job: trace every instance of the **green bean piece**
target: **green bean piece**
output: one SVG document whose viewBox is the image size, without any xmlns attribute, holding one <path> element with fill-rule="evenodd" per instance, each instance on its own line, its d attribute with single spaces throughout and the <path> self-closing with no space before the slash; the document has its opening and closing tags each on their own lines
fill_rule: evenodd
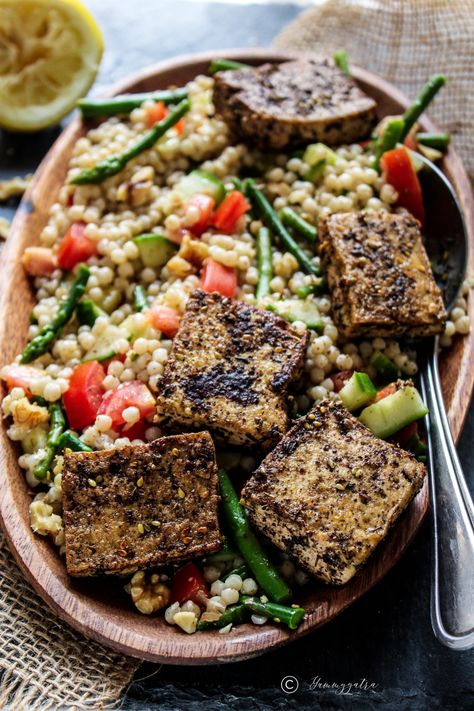
<svg viewBox="0 0 474 711">
<path fill-rule="evenodd" d="M 300 235 L 310 242 L 314 243 L 317 238 L 317 231 L 316 227 L 312 225 L 299 215 L 296 211 L 289 207 L 284 207 L 280 212 L 280 217 L 284 225 L 291 227 Z"/>
<path fill-rule="evenodd" d="M 228 608 L 217 620 L 202 621 L 198 621 L 197 626 L 197 630 L 200 631 L 223 628 L 229 624 L 237 625 L 246 622 L 250 616 L 250 611 L 247 605 L 241 602 L 233 607 Z"/>
<path fill-rule="evenodd" d="M 334 52 L 333 57 L 335 63 L 338 68 L 346 74 L 350 76 L 351 73 L 350 70 L 347 51 L 343 49 L 341 49 Z"/>
<path fill-rule="evenodd" d="M 327 292 L 327 282 L 325 277 L 319 277 L 315 283 L 307 285 L 303 287 L 296 289 L 296 295 L 302 299 L 306 299 L 310 295 L 314 295 L 318 296 L 326 292 Z"/>
<path fill-rule="evenodd" d="M 58 450 L 62 451 L 65 449 L 69 449 L 76 452 L 90 452 L 94 451 L 91 447 L 86 444 L 81 440 L 70 430 L 64 431 L 59 438 L 58 446 Z"/>
<path fill-rule="evenodd" d="M 167 105 L 172 104 L 177 104 L 188 97 L 187 89 L 181 88 L 178 89 L 122 95 L 106 99 L 97 99 L 83 98 L 76 103 L 84 118 L 100 117 L 121 114 L 128 114 L 134 109 L 140 107 L 143 102 L 147 101 L 162 102 Z"/>
<path fill-rule="evenodd" d="M 400 143 L 404 140 L 417 120 L 426 109 L 440 89 L 445 85 L 446 81 L 445 77 L 440 74 L 434 74 L 428 81 L 422 89 L 415 100 L 403 114 L 404 128 L 400 137 Z"/>
<path fill-rule="evenodd" d="M 239 62 L 232 60 L 220 58 L 216 58 L 212 60 L 209 69 L 209 74 L 213 75 L 214 74 L 221 71 L 235 70 L 249 68 L 250 65 Z"/>
<path fill-rule="evenodd" d="M 102 315 L 105 315 L 105 312 L 96 305 L 93 301 L 89 299 L 84 300 L 79 302 L 76 308 L 76 314 L 80 325 L 87 325 L 91 327 L 93 326 L 97 318 Z"/>
<path fill-rule="evenodd" d="M 289 629 L 296 630 L 303 619 L 306 611 L 300 607 L 289 607 L 277 604 L 271 602 L 263 603 L 258 600 L 252 599 L 246 599 L 243 603 L 253 614 L 270 618 L 274 621 L 287 625 Z"/>
<path fill-rule="evenodd" d="M 247 179 L 245 183 L 245 191 L 254 206 L 260 214 L 269 229 L 280 238 L 285 247 L 290 251 L 297 260 L 301 266 L 307 273 L 319 276 L 321 272 L 320 268 L 311 261 L 311 260 L 296 242 L 283 224 L 263 193 L 257 186 L 253 179 Z"/>
<path fill-rule="evenodd" d="M 133 292 L 134 300 L 134 305 L 135 311 L 139 312 L 148 307 L 148 302 L 146 292 L 142 285 L 136 285 Z"/>
<path fill-rule="evenodd" d="M 230 529 L 236 544 L 241 554 L 259 585 L 270 598 L 277 602 L 283 602 L 291 598 L 291 590 L 282 578 L 261 545 L 250 526 L 246 513 L 238 498 L 234 488 L 225 470 L 221 469 L 219 473 L 220 490 L 222 499 L 222 508 L 225 519 Z"/>
<path fill-rule="evenodd" d="M 218 551 L 207 556 L 206 557 L 206 562 L 209 563 L 224 562 L 228 562 L 234 560 L 239 555 L 235 548 L 232 544 L 228 535 L 225 531 L 224 533 L 223 542 L 222 548 Z"/>
<path fill-rule="evenodd" d="M 449 145 L 451 138 L 450 133 L 427 133 L 421 132 L 416 134 L 416 138 L 417 142 L 423 145 L 443 152 L 446 151 Z"/>
<path fill-rule="evenodd" d="M 49 406 L 50 420 L 50 426 L 47 439 L 46 448 L 46 453 L 43 459 L 37 465 L 34 470 L 34 476 L 40 480 L 44 479 L 47 475 L 54 457 L 58 449 L 60 437 L 63 432 L 66 425 L 65 417 L 60 403 L 54 403 Z"/>
<path fill-rule="evenodd" d="M 63 328 L 69 321 L 80 299 L 83 295 L 89 278 L 90 271 L 86 264 L 80 264 L 76 277 L 67 296 L 63 300 L 60 305 L 56 315 L 50 323 L 42 328 L 39 332 L 27 345 L 23 351 L 20 362 L 23 363 L 29 363 L 48 351 L 52 343 L 59 335 Z"/>
<path fill-rule="evenodd" d="M 382 134 L 378 138 L 375 144 L 375 156 L 373 166 L 375 170 L 380 170 L 380 162 L 382 155 L 386 152 L 395 148 L 396 144 L 401 141 L 404 127 L 404 120 L 398 117 L 388 121 Z"/>
<path fill-rule="evenodd" d="M 256 300 L 259 301 L 270 293 L 270 283 L 273 276 L 271 235 L 270 230 L 266 227 L 262 226 L 258 231 L 257 238 L 257 255 L 258 277 L 258 282 L 256 292 Z"/>
<path fill-rule="evenodd" d="M 111 289 L 110 291 L 106 292 L 101 303 L 101 307 L 107 314 L 111 314 L 122 302 L 122 292 L 117 289 Z"/>
<path fill-rule="evenodd" d="M 93 167 L 89 169 L 85 169 L 70 181 L 71 184 L 97 184 L 102 182 L 109 177 L 114 175 L 122 171 L 130 160 L 134 158 L 144 151 L 152 148 L 156 141 L 160 138 L 182 118 L 189 109 L 191 105 L 189 99 L 184 99 L 177 106 L 173 108 L 165 118 L 159 122 L 138 141 L 122 154 L 114 155 L 98 163 Z"/>
</svg>

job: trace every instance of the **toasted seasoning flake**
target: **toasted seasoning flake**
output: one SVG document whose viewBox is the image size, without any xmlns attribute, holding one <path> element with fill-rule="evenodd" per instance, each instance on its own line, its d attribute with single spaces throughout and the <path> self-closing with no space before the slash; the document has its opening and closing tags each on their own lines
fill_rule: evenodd
<svg viewBox="0 0 474 711">
<path fill-rule="evenodd" d="M 178 497 L 182 499 L 185 498 L 185 493 L 181 487 L 179 487 L 178 490 Z"/>
</svg>

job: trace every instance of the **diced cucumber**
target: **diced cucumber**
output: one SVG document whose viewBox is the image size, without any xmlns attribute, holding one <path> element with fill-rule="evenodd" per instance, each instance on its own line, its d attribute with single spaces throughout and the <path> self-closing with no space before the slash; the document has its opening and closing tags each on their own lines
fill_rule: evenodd
<svg viewBox="0 0 474 711">
<path fill-rule="evenodd" d="M 337 154 L 331 149 L 323 143 L 315 143 L 307 146 L 303 155 L 303 161 L 310 166 L 309 170 L 305 176 L 305 179 L 315 183 L 321 176 L 326 165 L 334 165 L 338 158 Z"/>
<path fill-rule="evenodd" d="M 144 322 L 143 316 L 136 314 L 130 314 L 120 325 L 120 329 L 123 333 L 123 337 L 132 342 L 138 338 L 156 338 L 156 334 L 146 319 Z"/>
<path fill-rule="evenodd" d="M 427 449 L 426 445 L 417 433 L 406 443 L 405 448 L 413 454 L 419 461 L 426 462 L 427 458 Z"/>
<path fill-rule="evenodd" d="M 379 351 L 376 351 L 372 357 L 371 362 L 383 382 L 391 382 L 400 377 L 401 373 L 399 369 L 393 361 Z"/>
<path fill-rule="evenodd" d="M 34 453 L 38 450 L 46 447 L 48 434 L 47 430 L 40 426 L 37 426 L 30 430 L 26 436 L 22 441 L 22 447 L 24 452 L 30 454 Z"/>
<path fill-rule="evenodd" d="M 102 333 L 96 338 L 96 342 L 93 348 L 87 352 L 83 360 L 85 362 L 96 360 L 100 362 L 111 358 L 117 354 L 117 351 L 115 345 L 119 339 L 128 338 L 127 332 L 121 327 L 112 324 L 108 324 Z"/>
<path fill-rule="evenodd" d="M 315 330 L 320 333 L 325 329 L 318 309 L 315 303 L 311 301 L 302 301 L 298 299 L 292 300 L 288 299 L 274 302 L 266 306 L 267 309 L 276 313 L 283 318 L 291 322 L 300 321 L 306 324 L 309 329 Z"/>
<path fill-rule="evenodd" d="M 79 302 L 76 308 L 76 314 L 80 325 L 87 325 L 92 327 L 98 317 L 106 315 L 106 313 L 95 304 L 92 300 L 88 299 Z"/>
<path fill-rule="evenodd" d="M 344 406 L 350 411 L 357 410 L 372 400 L 375 396 L 377 391 L 369 376 L 363 372 L 355 372 L 340 391 L 339 396 Z"/>
<path fill-rule="evenodd" d="M 428 413 L 421 397 L 416 388 L 410 385 L 401 388 L 391 395 L 369 406 L 363 410 L 359 418 L 362 423 L 366 426 L 378 437 L 385 439 L 412 422 L 419 419 Z"/>
<path fill-rule="evenodd" d="M 175 254 L 178 249 L 178 245 L 161 235 L 152 233 L 150 234 L 141 234 L 133 239 L 139 250 L 141 260 L 146 267 L 157 268 L 162 266 L 168 262 L 171 257 Z"/>
<path fill-rule="evenodd" d="M 216 205 L 221 202 L 225 195 L 225 187 L 222 181 L 212 174 L 197 168 L 185 176 L 174 186 L 174 190 L 178 192 L 184 200 L 189 200 L 194 194 L 205 194 L 211 196 L 214 200 Z"/>
</svg>

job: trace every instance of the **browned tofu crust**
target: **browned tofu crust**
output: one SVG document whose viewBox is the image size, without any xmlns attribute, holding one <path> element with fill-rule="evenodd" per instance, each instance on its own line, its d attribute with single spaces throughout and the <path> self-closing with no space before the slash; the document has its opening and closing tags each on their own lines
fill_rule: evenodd
<svg viewBox="0 0 474 711">
<path fill-rule="evenodd" d="M 219 497 L 214 445 L 209 433 L 203 433 L 164 437 L 145 445 L 88 453 L 66 452 L 64 459 L 62 485 L 66 548 L 66 561 L 68 573 L 73 576 L 89 576 L 107 573 L 121 574 L 137 568 L 161 566 L 210 553 L 220 548 L 221 542 L 217 512 Z"/>
<path fill-rule="evenodd" d="M 222 116 L 234 134 L 264 149 L 280 150 L 289 146 L 302 145 L 316 140 L 331 145 L 353 142 L 367 136 L 375 120 L 375 101 L 363 93 L 351 78 L 338 69 L 331 58 L 301 59 L 280 64 L 266 64 L 250 69 L 220 72 L 216 74 L 213 98 L 216 109 Z"/>
<path fill-rule="evenodd" d="M 441 293 L 434 279 L 417 220 L 406 212 L 394 214 L 380 213 L 348 213 L 334 214 L 319 223 L 320 245 L 320 256 L 325 269 L 331 294 L 333 318 L 340 332 L 347 338 L 367 336 L 428 336 L 442 331 L 447 317 Z"/>
<path fill-rule="evenodd" d="M 243 489 L 242 495 L 252 523 L 276 545 L 316 577 L 327 583 L 339 585 L 347 582 L 365 562 L 421 486 L 425 475 L 425 467 L 410 454 L 393 445 L 378 439 L 340 404 L 326 399 L 313 408 L 308 415 L 300 419 L 262 463 Z"/>
<path fill-rule="evenodd" d="M 218 440 L 231 444 L 268 448 L 282 437 L 289 425 L 286 398 L 288 386 L 301 375 L 307 343 L 307 335 L 301 336 L 292 329 L 289 323 L 274 314 L 222 296 L 217 293 L 208 294 L 197 289 L 190 297 L 160 382 L 157 400 L 157 420 L 163 429 L 209 429 Z"/>
</svg>

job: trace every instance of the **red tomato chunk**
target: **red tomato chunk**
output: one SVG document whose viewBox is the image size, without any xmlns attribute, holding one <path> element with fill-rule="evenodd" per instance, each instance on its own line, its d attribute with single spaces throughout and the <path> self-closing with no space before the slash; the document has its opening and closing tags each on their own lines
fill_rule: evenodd
<svg viewBox="0 0 474 711">
<path fill-rule="evenodd" d="M 225 266 L 209 257 L 205 261 L 201 277 L 202 281 L 202 288 L 206 293 L 218 292 L 223 296 L 231 298 L 235 296 L 237 285 L 237 271 L 233 268 Z"/>
<path fill-rule="evenodd" d="M 85 236 L 84 232 L 86 225 L 84 222 L 73 223 L 60 243 L 57 255 L 58 264 L 62 269 L 71 270 L 79 263 L 87 261 L 89 258 L 98 254 L 97 243 Z"/>
<path fill-rule="evenodd" d="M 197 604 L 202 606 L 204 598 L 208 596 L 208 589 L 202 573 L 198 567 L 193 563 L 189 562 L 177 571 L 172 579 L 171 590 L 171 603 L 177 602 L 182 603 L 190 599 Z"/>
<path fill-rule="evenodd" d="M 97 361 L 92 361 L 78 365 L 74 370 L 69 381 L 69 389 L 63 394 L 63 401 L 70 427 L 77 429 L 82 429 L 94 423 L 101 403 L 104 391 L 103 382 L 105 375 L 104 367 Z"/>
<path fill-rule="evenodd" d="M 397 205 L 405 208 L 416 218 L 423 224 L 424 220 L 424 210 L 421 186 L 417 175 L 414 169 L 408 152 L 406 148 L 401 147 L 386 152 L 382 157 L 380 164 L 386 181 L 394 187 L 398 194 L 398 198 Z"/>
<path fill-rule="evenodd" d="M 180 314 L 174 309 L 160 305 L 156 305 L 151 307 L 148 314 L 149 321 L 153 328 L 160 331 L 167 336 L 171 338 L 175 335 L 178 330 L 180 321 Z"/>
<path fill-rule="evenodd" d="M 247 201 L 242 193 L 238 191 L 231 191 L 224 199 L 215 212 L 212 221 L 212 225 L 217 229 L 228 234 L 235 232 L 239 220 L 246 212 L 250 210 L 250 205 Z"/>
<path fill-rule="evenodd" d="M 125 424 L 125 420 L 122 413 L 127 407 L 134 407 L 138 408 L 141 418 L 145 418 L 153 413 L 155 408 L 155 400 L 149 389 L 143 382 L 137 380 L 120 384 L 116 389 L 105 392 L 97 412 L 98 415 L 108 415 L 112 420 L 112 428 Z"/>
</svg>

